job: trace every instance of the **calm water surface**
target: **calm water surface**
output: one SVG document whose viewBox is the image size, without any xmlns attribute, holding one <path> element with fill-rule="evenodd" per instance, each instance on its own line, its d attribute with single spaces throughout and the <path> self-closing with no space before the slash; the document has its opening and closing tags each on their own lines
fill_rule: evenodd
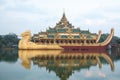
<svg viewBox="0 0 120 80">
<path fill-rule="evenodd" d="M 0 50 L 0 80 L 120 80 L 120 48 L 112 48 L 114 49 L 107 51 L 109 52 L 75 52 L 67 52 L 56 50 L 58 51 L 52 50 L 47 51 L 49 50 L 43 51 L 45 50 L 40 51 L 36 50 L 18 50 Z"/>
</svg>

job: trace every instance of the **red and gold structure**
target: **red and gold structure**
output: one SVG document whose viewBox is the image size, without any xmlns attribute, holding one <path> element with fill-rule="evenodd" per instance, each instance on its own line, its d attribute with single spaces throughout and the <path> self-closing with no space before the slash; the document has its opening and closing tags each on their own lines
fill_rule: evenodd
<svg viewBox="0 0 120 80">
<path fill-rule="evenodd" d="M 75 28 L 71 23 L 70 24 L 66 17 L 64 12 L 63 15 L 59 22 L 57 23 L 56 23 L 55 27 L 51 28 L 50 26 L 45 32 L 39 32 L 38 34 L 34 34 L 33 37 L 33 41 L 35 42 L 31 42 L 30 39 L 31 39 L 31 35 L 30 31 L 28 31 L 24 32 L 21 36 L 22 36 L 22 38 L 19 43 L 19 49 L 63 49 L 68 51 L 72 50 L 72 51 L 76 50 L 75 51 L 104 51 L 108 48 L 108 46 L 112 39 L 114 35 L 114 29 L 112 28 L 110 33 L 109 35 L 104 42 L 99 42 L 99 41 L 101 37 L 102 32 L 100 30 L 98 34 L 94 33 L 92 33 L 88 30 L 82 30 L 78 27 L 79 28 Z"/>
</svg>

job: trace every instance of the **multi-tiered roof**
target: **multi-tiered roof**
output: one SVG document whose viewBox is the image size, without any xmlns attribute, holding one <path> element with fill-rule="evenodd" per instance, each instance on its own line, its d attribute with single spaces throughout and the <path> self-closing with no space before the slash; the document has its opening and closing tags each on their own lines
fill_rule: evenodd
<svg viewBox="0 0 120 80">
<path fill-rule="evenodd" d="M 97 35 L 89 32 L 89 30 L 81 30 L 80 28 L 76 28 L 70 23 L 69 22 L 66 17 L 65 13 L 63 13 L 63 15 L 59 22 L 57 23 L 56 24 L 54 28 L 49 27 L 48 31 L 47 29 L 46 32 L 39 32 L 39 33 L 34 35 L 34 39 L 36 40 L 41 39 L 94 39 L 94 41 L 97 37 Z"/>
<path fill-rule="evenodd" d="M 63 15 L 59 22 L 57 23 L 56 23 L 55 27 L 51 28 L 51 27 L 44 32 L 39 32 L 38 34 L 34 34 L 33 39 L 34 42 L 32 42 L 30 41 L 31 37 L 30 31 L 25 31 L 27 32 L 22 33 L 22 38 L 19 42 L 19 49 L 58 49 L 62 50 L 60 49 L 69 50 L 86 51 L 100 50 L 105 51 L 107 48 L 114 35 L 114 30 L 112 27 L 110 35 L 108 36 L 104 42 L 99 42 L 99 41 L 101 37 L 101 31 L 99 31 L 98 35 L 93 33 L 89 32 L 89 30 L 81 30 L 80 28 L 76 28 L 71 24 L 70 24 L 65 15 L 65 13 L 63 13 Z"/>
</svg>

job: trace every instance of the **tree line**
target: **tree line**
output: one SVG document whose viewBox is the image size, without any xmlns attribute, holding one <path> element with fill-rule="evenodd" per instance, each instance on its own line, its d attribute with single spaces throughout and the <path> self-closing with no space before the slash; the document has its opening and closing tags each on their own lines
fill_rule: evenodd
<svg viewBox="0 0 120 80">
<path fill-rule="evenodd" d="M 18 45 L 19 40 L 20 40 L 16 34 L 14 33 L 10 33 L 6 35 L 0 35 L 0 48 L 8 48 L 17 47 Z"/>
<path fill-rule="evenodd" d="M 0 35 L 0 48 L 5 48 L 18 47 L 18 43 L 20 39 L 21 38 L 17 38 L 19 37 L 14 33 L 10 33 L 6 35 Z M 114 36 L 111 42 L 112 43 L 116 44 L 120 44 L 120 38 L 116 36 Z M 99 42 L 103 42 L 108 36 L 110 34 L 102 34 L 102 35 Z"/>
<path fill-rule="evenodd" d="M 113 44 L 120 44 L 120 37 L 114 36 L 111 42 Z M 106 40 L 109 35 L 110 34 L 105 33 L 107 34 L 102 34 L 100 39 L 99 42 L 102 42 Z"/>
</svg>

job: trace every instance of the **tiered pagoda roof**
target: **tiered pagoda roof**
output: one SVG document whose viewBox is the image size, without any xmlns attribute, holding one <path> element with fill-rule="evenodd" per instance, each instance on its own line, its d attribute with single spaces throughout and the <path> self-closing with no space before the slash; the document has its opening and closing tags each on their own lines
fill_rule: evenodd
<svg viewBox="0 0 120 80">
<path fill-rule="evenodd" d="M 85 38 L 92 39 L 93 37 L 94 41 L 97 37 L 97 34 L 95 34 L 88 31 L 90 30 L 82 30 L 78 27 L 79 28 L 75 28 L 67 19 L 65 13 L 63 13 L 63 15 L 59 22 L 57 23 L 56 23 L 55 27 L 50 27 L 44 32 L 39 32 L 39 33 L 34 35 L 34 39 L 37 39 L 37 41 L 39 37 L 39 41 L 41 39 L 87 39 Z"/>
<path fill-rule="evenodd" d="M 63 15 L 59 22 L 56 24 L 55 28 L 65 28 L 70 27 L 68 28 L 73 28 L 75 27 L 71 25 L 73 24 L 70 24 L 66 17 L 65 13 L 63 13 Z"/>
</svg>

